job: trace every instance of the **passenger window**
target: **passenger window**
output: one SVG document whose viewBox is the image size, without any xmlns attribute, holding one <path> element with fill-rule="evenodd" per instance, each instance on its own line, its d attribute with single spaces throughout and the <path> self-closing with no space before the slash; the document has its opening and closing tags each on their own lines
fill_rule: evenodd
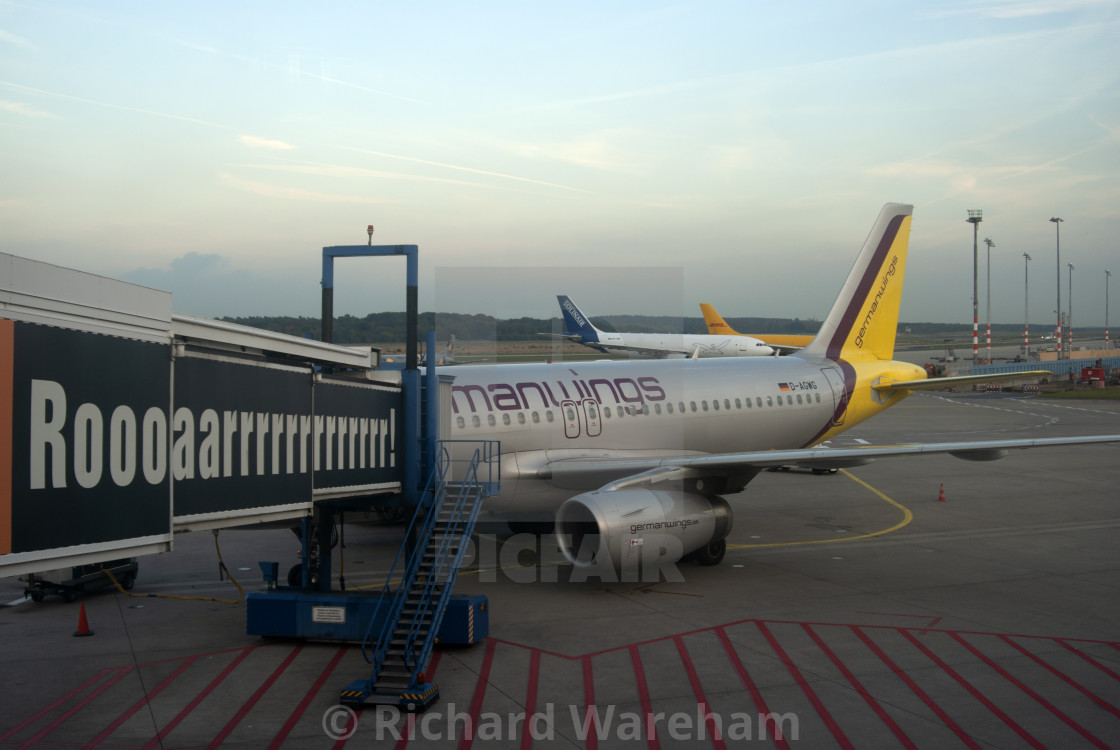
<svg viewBox="0 0 1120 750">
<path fill-rule="evenodd" d="M 503 413 L 502 418 L 504 425 L 508 425 L 512 422 L 508 413 Z"/>
<path fill-rule="evenodd" d="M 540 421 L 540 416 L 538 412 L 534 411 L 531 416 L 533 424 L 538 424 Z"/>
<path fill-rule="evenodd" d="M 736 409 L 741 409 L 742 407 L 741 399 L 737 397 L 735 400 L 735 405 Z"/>
<path fill-rule="evenodd" d="M 473 415 L 472 418 L 472 426 L 478 428 L 476 427 L 480 427 L 480 419 L 478 415 Z"/>
<path fill-rule="evenodd" d="M 616 406 L 616 413 L 618 417 L 622 417 L 623 415 L 623 408 L 620 406 Z"/>
<path fill-rule="evenodd" d="M 760 408 L 763 406 L 761 397 L 756 397 L 756 406 Z"/>
<path fill-rule="evenodd" d="M 713 407 L 715 411 L 719 411 L 720 407 L 720 405 L 718 399 L 713 401 Z M 706 407 L 706 401 L 705 403 L 705 409 Z"/>
<path fill-rule="evenodd" d="M 518 416 L 518 423 L 521 424 L 525 424 L 526 422 L 525 414 L 523 412 L 519 412 L 517 416 Z"/>
<path fill-rule="evenodd" d="M 465 422 L 464 417 L 460 416 L 456 419 L 458 429 L 463 429 L 465 426 Z"/>
<path fill-rule="evenodd" d="M 654 405 L 655 413 L 659 416 L 662 412 L 661 406 L 660 404 L 656 404 Z"/>
<path fill-rule="evenodd" d="M 576 417 L 575 410 L 570 407 L 566 407 L 565 410 L 566 417 L 569 422 L 576 422 Z"/>
<path fill-rule="evenodd" d="M 673 414 L 674 410 L 673 406 L 671 402 L 667 402 L 666 405 L 666 409 L 668 414 Z"/>
<path fill-rule="evenodd" d="M 553 410 L 547 410 L 546 413 L 546 420 L 550 423 L 554 421 L 554 415 L 552 411 Z"/>
<path fill-rule="evenodd" d="M 684 414 L 686 410 L 685 411 L 685 407 L 684 402 L 678 402 L 678 406 L 680 413 Z M 695 407 L 694 405 L 694 409 L 695 411 Z"/>
<path fill-rule="evenodd" d="M 802 403 L 802 395 L 800 394 L 798 394 L 796 398 L 797 398 L 797 403 L 800 404 Z"/>
<path fill-rule="evenodd" d="M 766 400 L 767 402 L 767 406 L 773 406 L 773 398 L 769 395 Z"/>
<path fill-rule="evenodd" d="M 490 413 L 492 414 L 488 414 L 488 424 L 492 427 L 496 425 L 496 420 L 494 414 Z"/>
<path fill-rule="evenodd" d="M 697 410 L 697 405 L 695 401 L 691 401 L 690 403 L 691 411 L 695 413 Z"/>
<path fill-rule="evenodd" d="M 816 403 L 821 403 L 820 393 L 816 393 L 815 396 Z"/>
<path fill-rule="evenodd" d="M 724 407 L 726 410 L 730 410 L 730 402 L 728 399 L 724 399 Z"/>
</svg>

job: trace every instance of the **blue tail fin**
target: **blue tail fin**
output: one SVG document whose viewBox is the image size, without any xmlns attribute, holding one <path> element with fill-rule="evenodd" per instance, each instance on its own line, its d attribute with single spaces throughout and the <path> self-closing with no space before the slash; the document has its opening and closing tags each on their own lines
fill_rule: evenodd
<svg viewBox="0 0 1120 750">
<path fill-rule="evenodd" d="M 598 331 L 568 296 L 564 295 L 557 296 L 565 323 L 565 335 L 574 336 L 580 336 L 583 343 L 599 341 Z"/>
</svg>

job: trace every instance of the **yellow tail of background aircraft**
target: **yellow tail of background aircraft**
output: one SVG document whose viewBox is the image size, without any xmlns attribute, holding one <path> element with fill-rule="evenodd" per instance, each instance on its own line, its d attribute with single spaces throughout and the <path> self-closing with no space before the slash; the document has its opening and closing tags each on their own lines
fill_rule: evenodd
<svg viewBox="0 0 1120 750">
<path fill-rule="evenodd" d="M 784 354 L 801 349 L 813 339 L 812 335 L 753 334 L 743 334 L 735 331 L 709 303 L 699 303 L 707 327 L 710 334 L 749 336 L 756 338 L 775 349 Z"/>
</svg>

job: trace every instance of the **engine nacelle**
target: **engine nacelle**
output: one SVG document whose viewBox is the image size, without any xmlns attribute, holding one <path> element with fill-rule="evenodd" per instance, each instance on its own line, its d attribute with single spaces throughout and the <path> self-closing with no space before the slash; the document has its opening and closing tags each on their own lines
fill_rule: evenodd
<svg viewBox="0 0 1120 750">
<path fill-rule="evenodd" d="M 733 517 L 729 504 L 721 497 L 649 489 L 626 489 L 613 491 L 584 493 L 567 500 L 556 513 L 556 531 L 562 555 L 576 567 L 608 567 L 619 571 L 676 562 L 686 555 L 723 540 L 731 530 Z"/>
</svg>

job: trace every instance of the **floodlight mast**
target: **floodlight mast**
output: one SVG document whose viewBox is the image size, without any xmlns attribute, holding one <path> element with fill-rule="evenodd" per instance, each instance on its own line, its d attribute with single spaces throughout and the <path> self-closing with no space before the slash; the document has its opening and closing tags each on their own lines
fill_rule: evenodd
<svg viewBox="0 0 1120 750">
<path fill-rule="evenodd" d="M 1029 263 L 1032 259 L 1029 253 L 1024 252 L 1023 256 L 1025 260 L 1025 285 L 1024 308 L 1024 338 L 1023 340 L 1024 354 L 1029 356 Z"/>
<path fill-rule="evenodd" d="M 1057 350 L 1057 359 L 1062 359 L 1062 319 L 1060 299 L 1060 278 L 1061 274 L 1060 251 L 1060 223 L 1064 221 L 1061 217 L 1051 217 L 1050 221 L 1055 223 L 1056 233 L 1056 266 L 1057 270 L 1056 279 L 1056 299 L 1057 301 L 1055 311 L 1057 315 L 1057 326 L 1056 330 Z"/>
<path fill-rule="evenodd" d="M 1067 358 L 1072 359 L 1073 344 L 1072 315 L 1073 300 L 1072 295 L 1072 278 L 1075 267 L 1072 263 L 1068 263 L 1069 273 L 1069 295 L 1068 306 L 1067 325 L 1068 337 Z"/>
<path fill-rule="evenodd" d="M 986 336 L 987 358 L 988 363 L 991 364 L 991 302 L 990 298 L 991 288 L 990 279 L 991 275 L 990 258 L 990 252 L 992 247 L 996 247 L 994 241 L 989 237 L 984 240 L 987 247 L 987 266 L 986 317 Z"/>
<path fill-rule="evenodd" d="M 973 262 L 973 293 L 972 297 L 973 309 L 973 366 L 978 365 L 978 283 L 977 279 L 978 273 L 978 225 L 982 220 L 982 210 L 968 210 L 968 217 L 967 221 L 973 225 L 974 229 Z"/>
</svg>

